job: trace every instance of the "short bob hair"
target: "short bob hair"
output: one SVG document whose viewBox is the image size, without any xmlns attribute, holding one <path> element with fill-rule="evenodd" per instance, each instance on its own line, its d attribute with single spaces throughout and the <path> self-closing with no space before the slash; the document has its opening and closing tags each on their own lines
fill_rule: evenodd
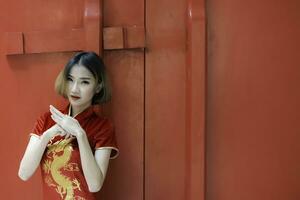
<svg viewBox="0 0 300 200">
<path fill-rule="evenodd" d="M 92 105 L 98 104 L 102 104 L 108 102 L 111 98 L 111 87 L 110 87 L 108 78 L 105 65 L 104 65 L 103 61 L 96 53 L 92 52 L 79 52 L 72 58 L 69 61 L 65 66 L 64 68 L 59 74 L 56 79 L 55 84 L 55 90 L 57 93 L 65 98 L 67 98 L 67 83 L 68 77 L 72 68 L 76 65 L 80 65 L 86 67 L 93 75 L 96 80 L 96 83 L 102 85 L 101 91 L 100 92 L 95 94 L 92 100 Z"/>
</svg>

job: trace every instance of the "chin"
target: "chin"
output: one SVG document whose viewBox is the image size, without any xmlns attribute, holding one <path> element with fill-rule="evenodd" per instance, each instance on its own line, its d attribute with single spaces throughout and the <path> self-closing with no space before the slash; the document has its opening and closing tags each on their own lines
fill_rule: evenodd
<svg viewBox="0 0 300 200">
<path fill-rule="evenodd" d="M 78 102 L 74 102 L 70 101 L 70 104 L 73 106 L 79 107 L 82 106 L 82 103 Z"/>
<path fill-rule="evenodd" d="M 79 106 L 83 103 L 76 101 L 72 101 L 74 100 L 69 99 L 69 103 L 73 106 Z"/>
<path fill-rule="evenodd" d="M 69 101 L 72 106 L 75 107 L 85 107 L 89 104 L 86 102 L 81 102 L 75 101 L 77 102 L 71 101 Z"/>
</svg>

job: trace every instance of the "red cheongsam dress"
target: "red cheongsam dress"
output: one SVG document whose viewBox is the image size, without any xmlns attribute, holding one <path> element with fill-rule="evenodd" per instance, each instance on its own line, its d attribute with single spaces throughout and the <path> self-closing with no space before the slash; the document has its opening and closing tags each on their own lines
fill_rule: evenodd
<svg viewBox="0 0 300 200">
<path fill-rule="evenodd" d="M 41 170 L 43 182 L 43 194 L 45 200 L 94 200 L 96 199 L 93 193 L 89 192 L 88 187 L 83 172 L 80 159 L 80 155 L 78 145 L 76 138 L 65 139 L 64 137 L 58 135 L 51 139 L 48 144 L 41 161 Z M 111 149 L 111 160 L 119 155 L 112 123 L 106 118 L 98 116 L 94 110 L 93 106 L 91 106 L 77 115 L 75 117 L 85 131 L 92 151 L 99 149 Z M 55 124 L 51 117 L 51 112 L 46 112 L 37 120 L 32 131 L 32 136 L 41 136 L 44 132 Z M 70 114 L 69 104 L 65 109 L 61 110 L 62 113 L 71 115 Z"/>
</svg>

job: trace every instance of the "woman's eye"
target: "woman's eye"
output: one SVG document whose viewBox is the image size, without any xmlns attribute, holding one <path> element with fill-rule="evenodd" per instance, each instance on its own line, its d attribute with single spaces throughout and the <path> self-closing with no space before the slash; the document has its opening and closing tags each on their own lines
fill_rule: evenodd
<svg viewBox="0 0 300 200">
<path fill-rule="evenodd" d="M 88 81 L 84 81 L 81 83 L 85 84 L 89 84 L 89 82 Z"/>
<path fill-rule="evenodd" d="M 68 76 L 67 81 L 71 81 L 73 80 L 69 77 Z"/>
</svg>

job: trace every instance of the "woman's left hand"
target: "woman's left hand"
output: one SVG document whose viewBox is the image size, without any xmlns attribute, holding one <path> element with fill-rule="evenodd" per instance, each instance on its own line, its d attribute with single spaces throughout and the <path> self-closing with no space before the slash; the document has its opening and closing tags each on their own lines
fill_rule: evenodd
<svg viewBox="0 0 300 200">
<path fill-rule="evenodd" d="M 68 133 L 76 137 L 80 136 L 78 135 L 84 132 L 78 121 L 70 116 L 66 115 L 62 113 L 57 109 L 54 106 L 50 105 L 51 118 L 61 127 Z"/>
</svg>

